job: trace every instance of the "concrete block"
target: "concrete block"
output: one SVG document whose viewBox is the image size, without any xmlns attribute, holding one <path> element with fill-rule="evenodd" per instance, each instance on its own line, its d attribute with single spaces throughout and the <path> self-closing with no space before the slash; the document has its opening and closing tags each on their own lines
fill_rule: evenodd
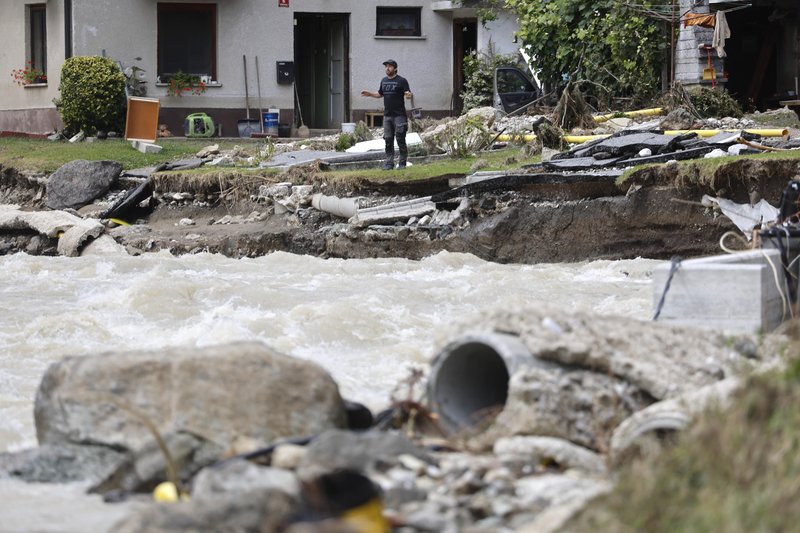
<svg viewBox="0 0 800 533">
<path fill-rule="evenodd" d="M 151 153 L 159 153 L 162 149 L 162 147 L 158 145 L 142 141 L 130 141 L 133 148 L 141 152 L 146 154 Z"/>
<path fill-rule="evenodd" d="M 791 300 L 785 286 L 779 252 L 775 250 L 756 250 L 748 252 L 708 257 L 683 261 L 673 277 L 659 317 L 659 322 L 719 329 L 731 333 L 766 333 L 778 326 L 783 320 L 788 319 Z M 669 274 L 671 263 L 663 263 L 653 270 L 653 298 L 655 310 L 663 293 Z"/>
<path fill-rule="evenodd" d="M 350 219 L 350 223 L 362 227 L 374 224 L 390 223 L 399 220 L 406 220 L 412 217 L 420 217 L 424 215 L 435 211 L 436 205 L 431 200 L 431 196 L 411 200 L 389 204 L 368 208 L 359 209 L 355 215 Z"/>
</svg>

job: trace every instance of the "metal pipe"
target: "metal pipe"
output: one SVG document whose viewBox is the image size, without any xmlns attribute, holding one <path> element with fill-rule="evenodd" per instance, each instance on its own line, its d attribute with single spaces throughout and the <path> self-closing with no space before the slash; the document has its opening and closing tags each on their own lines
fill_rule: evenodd
<svg viewBox="0 0 800 533">
<path fill-rule="evenodd" d="M 65 59 L 71 58 L 73 53 L 72 46 L 72 37 L 73 33 L 72 28 L 73 11 L 72 0 L 65 0 L 64 4 L 65 44 Z"/>
</svg>

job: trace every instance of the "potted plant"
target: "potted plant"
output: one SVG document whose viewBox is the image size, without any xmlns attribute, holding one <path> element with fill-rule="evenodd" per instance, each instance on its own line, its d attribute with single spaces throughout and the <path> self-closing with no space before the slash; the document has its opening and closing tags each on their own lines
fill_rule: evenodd
<svg viewBox="0 0 800 533">
<path fill-rule="evenodd" d="M 46 74 L 42 71 L 34 67 L 32 61 L 28 61 L 25 65 L 25 67 L 20 69 L 13 69 L 11 72 L 11 76 L 16 84 L 23 86 L 39 83 L 46 83 L 47 79 Z"/>
<path fill-rule="evenodd" d="M 170 76 L 167 91 L 167 96 L 176 96 L 180 97 L 184 94 L 193 94 L 198 95 L 204 93 L 206 89 L 206 83 L 201 80 L 200 76 L 185 73 L 180 70 Z"/>
</svg>

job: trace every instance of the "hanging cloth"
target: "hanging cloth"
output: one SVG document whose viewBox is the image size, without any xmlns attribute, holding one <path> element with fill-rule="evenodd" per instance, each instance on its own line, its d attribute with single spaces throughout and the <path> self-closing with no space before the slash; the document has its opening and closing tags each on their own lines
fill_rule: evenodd
<svg viewBox="0 0 800 533">
<path fill-rule="evenodd" d="M 721 10 L 716 12 L 716 23 L 712 41 L 712 45 L 716 50 L 718 57 L 726 57 L 726 53 L 724 49 L 725 45 L 725 40 L 731 37 L 731 33 L 727 21 L 726 16 L 724 11 Z"/>
<path fill-rule="evenodd" d="M 715 28 L 716 20 L 715 16 L 712 14 L 702 14 L 689 12 L 684 15 L 683 20 L 684 27 L 693 26 L 699 26 L 709 28 Z"/>
</svg>

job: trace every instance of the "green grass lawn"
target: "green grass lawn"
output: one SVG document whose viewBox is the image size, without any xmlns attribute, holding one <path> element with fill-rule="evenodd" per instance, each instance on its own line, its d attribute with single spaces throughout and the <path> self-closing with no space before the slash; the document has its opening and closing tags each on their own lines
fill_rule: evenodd
<svg viewBox="0 0 800 533">
<path fill-rule="evenodd" d="M 694 167 L 693 171 L 684 174 L 696 176 L 696 181 L 700 183 L 705 183 L 709 182 L 718 168 L 743 159 L 744 158 L 748 159 L 783 160 L 800 159 L 800 150 L 793 150 L 781 152 L 767 152 L 759 154 L 732 156 L 727 156 L 707 159 L 703 158 L 693 159 L 676 162 L 681 167 Z M 616 180 L 618 185 L 622 185 L 630 178 L 639 171 L 644 169 L 664 165 L 660 163 L 630 167 Z"/>
<path fill-rule="evenodd" d="M 70 143 L 66 141 L 53 141 L 10 137 L 0 138 L 0 165 L 25 170 L 52 172 L 65 163 L 78 159 L 91 160 L 112 160 L 120 162 L 125 170 L 152 165 L 158 163 L 192 156 L 205 146 L 218 143 L 221 150 L 229 149 L 238 144 L 243 144 L 242 140 L 210 139 L 159 139 L 158 144 L 164 148 L 159 154 L 143 154 L 132 148 L 130 143 L 122 139 L 111 139 L 89 143 Z"/>
<path fill-rule="evenodd" d="M 508 170 L 539 161 L 541 157 L 523 157 L 520 147 L 510 147 L 501 149 L 489 151 L 463 158 L 442 158 L 432 162 L 422 164 L 418 163 L 401 170 L 384 171 L 379 168 L 372 169 L 325 172 L 326 175 L 331 175 L 336 180 L 345 180 L 359 178 L 366 178 L 378 181 L 409 181 L 450 174 L 469 174 L 472 166 L 477 160 L 484 160 L 488 164 L 480 171 Z"/>
<path fill-rule="evenodd" d="M 77 159 L 94 160 L 112 160 L 120 162 L 125 170 L 193 156 L 201 149 L 210 144 L 219 144 L 222 151 L 230 149 L 237 145 L 247 148 L 263 144 L 263 141 L 240 139 L 161 139 L 157 143 L 164 148 L 159 154 L 143 154 L 132 148 L 129 142 L 119 139 L 112 139 L 90 143 L 83 142 L 74 144 L 64 141 L 54 141 L 8 137 L 0 139 L 0 166 L 32 171 L 53 172 L 63 164 Z M 333 180 L 367 179 L 378 180 L 413 180 L 448 174 L 468 174 L 473 163 L 482 158 L 488 165 L 480 170 L 509 170 L 539 160 L 538 156 L 531 158 L 524 158 L 519 147 L 510 147 L 460 159 L 444 158 L 427 164 L 416 164 L 403 170 L 384 171 L 379 168 L 350 171 L 332 171 L 323 173 Z M 207 167 L 182 173 L 200 177 L 207 172 L 217 174 L 226 169 Z M 247 168 L 236 168 L 237 172 L 248 172 Z M 252 169 L 258 173 L 264 173 L 264 169 Z"/>
</svg>

